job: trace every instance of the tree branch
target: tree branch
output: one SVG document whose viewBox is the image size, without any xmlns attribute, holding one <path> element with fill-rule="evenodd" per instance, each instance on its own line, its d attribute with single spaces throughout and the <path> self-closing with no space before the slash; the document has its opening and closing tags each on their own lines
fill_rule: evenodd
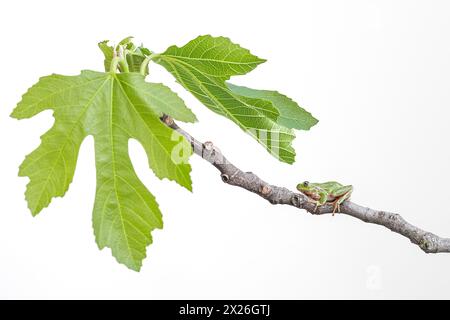
<svg viewBox="0 0 450 320">
<path fill-rule="evenodd" d="M 170 116 L 163 116 L 162 121 L 168 126 L 175 130 L 186 138 L 190 142 L 195 153 L 210 163 L 220 171 L 221 175 L 222 181 L 233 186 L 237 186 L 252 192 L 267 200 L 272 204 L 281 204 L 293 206 L 307 211 L 312 214 L 317 215 L 327 214 L 333 212 L 333 205 L 327 204 L 319 207 L 315 211 L 315 204 L 308 200 L 308 197 L 300 193 L 293 192 L 286 188 L 272 185 L 264 181 L 252 172 L 244 172 L 228 161 L 220 151 L 210 142 L 201 143 L 177 125 Z M 409 223 L 398 214 L 364 207 L 347 200 L 340 207 L 340 213 L 349 215 L 365 222 L 381 225 L 407 238 L 413 243 L 417 245 L 426 253 L 431 253 L 450 252 L 450 238 L 443 238 L 419 228 Z"/>
</svg>

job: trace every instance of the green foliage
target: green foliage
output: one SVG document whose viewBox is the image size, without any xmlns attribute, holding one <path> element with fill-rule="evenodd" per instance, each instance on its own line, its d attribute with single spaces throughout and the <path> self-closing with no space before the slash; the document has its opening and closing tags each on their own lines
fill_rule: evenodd
<svg viewBox="0 0 450 320">
<path fill-rule="evenodd" d="M 145 83 L 142 75 L 135 73 L 124 73 L 118 74 L 83 71 L 79 76 L 67 76 L 53 75 L 44 77 L 25 94 L 11 116 L 19 119 L 28 118 L 46 109 L 54 110 L 55 124 L 43 137 L 41 145 L 25 159 L 20 168 L 19 174 L 31 178 L 27 187 L 26 196 L 31 212 L 35 215 L 50 203 L 52 197 L 63 196 L 72 180 L 81 143 L 87 135 L 93 135 L 95 142 L 97 177 L 97 187 L 93 218 L 93 223 L 97 241 L 100 248 L 107 246 L 111 248 L 118 261 L 135 270 L 139 270 L 147 245 L 151 243 L 150 231 L 156 228 L 162 228 L 162 220 L 160 211 L 154 197 L 141 182 L 133 169 L 128 153 L 128 140 L 133 137 L 142 144 L 147 154 L 150 166 L 159 178 L 168 178 L 191 190 L 190 167 L 187 163 L 175 163 L 171 152 L 180 141 L 172 138 L 173 132 L 158 119 L 162 110 L 177 119 L 191 121 L 195 119 L 176 94 L 160 84 Z M 173 113 L 166 107 L 164 97 L 173 102 L 178 109 Z M 183 149 L 190 150 L 189 145 Z M 183 143 L 188 144 L 184 138 Z"/>
<path fill-rule="evenodd" d="M 294 161 L 295 153 L 291 145 L 294 136 L 292 128 L 307 130 L 318 121 L 290 99 L 274 91 L 256 90 L 225 83 L 231 76 L 245 74 L 264 61 L 224 37 L 200 36 L 182 47 L 171 47 L 161 54 L 154 54 L 146 48 L 134 46 L 130 37 L 123 40 L 115 47 L 108 45 L 107 41 L 100 42 L 99 46 L 105 56 L 104 65 L 106 72 L 83 71 L 77 76 L 50 75 L 42 78 L 23 95 L 22 99 L 12 113 L 12 117 L 19 119 L 30 118 L 44 110 L 51 109 L 55 119 L 53 127 L 41 137 L 41 145 L 24 159 L 18 175 L 30 177 L 26 192 L 26 198 L 32 214 L 36 215 L 51 202 L 52 198 L 64 196 L 73 178 L 79 149 L 84 138 L 89 135 L 94 136 L 97 186 L 93 215 L 94 231 L 99 248 L 110 247 L 117 260 L 134 270 L 139 270 L 146 255 L 146 247 L 152 242 L 151 231 L 156 228 L 162 228 L 162 217 L 155 198 L 135 174 L 128 152 L 128 139 L 135 139 L 141 143 L 147 154 L 149 165 L 157 177 L 172 180 L 191 191 L 190 166 L 187 161 L 192 152 L 190 143 L 160 121 L 160 117 L 168 115 L 179 121 L 196 122 L 196 117 L 185 105 L 178 95 L 162 84 L 145 82 L 145 77 L 148 73 L 148 63 L 153 60 L 168 69 L 180 83 L 211 110 L 232 120 L 253 137 L 278 159 L 290 163 Z"/>
<path fill-rule="evenodd" d="M 281 125 L 290 128 L 301 130 L 308 130 L 313 126 L 317 124 L 318 120 L 314 118 L 311 114 L 302 108 L 294 101 L 288 97 L 276 91 L 262 90 L 257 90 L 249 88 L 243 86 L 239 86 L 228 83 L 228 88 L 234 93 L 242 96 L 266 100 L 270 101 L 278 111 L 279 115 L 276 121 Z"/>
<path fill-rule="evenodd" d="M 295 151 L 290 144 L 295 137 L 294 133 L 290 128 L 295 127 L 303 129 L 309 129 L 309 127 L 300 124 L 296 125 L 293 119 L 290 124 L 286 121 L 280 121 L 280 111 L 287 115 L 292 108 L 290 104 L 282 102 L 276 106 L 272 100 L 265 96 L 248 95 L 240 90 L 233 90 L 224 82 L 232 76 L 244 74 L 251 71 L 258 65 L 266 61 L 253 55 L 247 50 L 233 43 L 227 38 L 222 37 L 200 36 L 182 47 L 171 46 L 154 61 L 165 67 L 175 77 L 178 82 L 206 106 L 216 113 L 229 118 L 266 148 L 272 155 L 284 162 L 291 163 L 295 162 Z M 308 113 L 304 112 L 301 116 L 304 123 L 311 123 L 316 120 Z"/>
</svg>

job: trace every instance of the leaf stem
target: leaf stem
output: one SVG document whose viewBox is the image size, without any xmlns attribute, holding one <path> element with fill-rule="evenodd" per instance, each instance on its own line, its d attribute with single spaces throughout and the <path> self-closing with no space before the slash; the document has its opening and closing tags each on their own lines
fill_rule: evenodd
<svg viewBox="0 0 450 320">
<path fill-rule="evenodd" d="M 140 67 L 140 71 L 141 75 L 145 76 L 145 72 L 147 67 L 148 67 L 150 61 L 159 56 L 159 54 L 151 53 L 150 55 L 145 58 Z"/>
<path fill-rule="evenodd" d="M 119 60 L 119 64 L 122 72 L 129 72 L 129 67 L 127 62 L 125 58 L 124 57 Z"/>
<path fill-rule="evenodd" d="M 128 64 L 125 59 L 125 58 L 118 56 L 117 56 L 113 58 L 111 62 L 110 69 L 109 71 L 112 73 L 116 73 L 118 66 L 120 66 L 121 71 L 124 72 L 129 72 L 129 68 Z"/>
<path fill-rule="evenodd" d="M 116 73 L 117 68 L 119 63 L 122 58 L 117 56 L 115 56 L 112 60 L 110 65 L 110 69 L 109 72 L 112 73 Z"/>
</svg>

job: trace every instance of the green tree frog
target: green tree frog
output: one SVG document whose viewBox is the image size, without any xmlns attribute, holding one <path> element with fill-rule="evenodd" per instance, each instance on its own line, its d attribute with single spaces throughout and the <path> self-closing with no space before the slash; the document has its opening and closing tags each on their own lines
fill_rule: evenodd
<svg viewBox="0 0 450 320">
<path fill-rule="evenodd" d="M 349 185 L 343 185 L 335 181 L 331 181 L 323 183 L 312 183 L 305 181 L 297 185 L 297 189 L 302 193 L 306 195 L 310 200 L 316 204 L 315 211 L 318 206 L 324 205 L 326 203 L 331 203 L 334 205 L 333 216 L 336 211 L 340 212 L 340 206 L 345 200 L 349 199 L 353 190 L 353 186 Z"/>
</svg>

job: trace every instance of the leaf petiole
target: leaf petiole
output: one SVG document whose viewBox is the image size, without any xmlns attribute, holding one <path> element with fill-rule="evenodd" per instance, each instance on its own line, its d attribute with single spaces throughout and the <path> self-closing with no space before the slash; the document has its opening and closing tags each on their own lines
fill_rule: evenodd
<svg viewBox="0 0 450 320">
<path fill-rule="evenodd" d="M 141 75 L 145 76 L 146 74 L 146 70 L 150 61 L 151 61 L 157 57 L 159 56 L 159 54 L 151 53 L 150 55 L 145 58 L 141 65 L 140 70 Z"/>
<path fill-rule="evenodd" d="M 129 69 L 128 64 L 124 58 L 117 56 L 112 59 L 110 69 L 110 73 L 116 73 L 118 66 L 120 66 L 121 71 L 125 72 L 129 72 Z"/>
<path fill-rule="evenodd" d="M 122 58 L 117 56 L 116 56 L 111 60 L 110 69 L 110 73 L 116 73 L 117 68 L 119 63 Z"/>
<path fill-rule="evenodd" d="M 113 53 L 113 59 L 111 60 L 110 69 L 109 71 L 112 73 L 116 73 L 117 70 L 120 65 L 120 71 L 123 72 L 129 72 L 129 67 L 126 59 L 126 55 L 130 52 L 126 49 L 124 49 L 122 45 L 117 45 L 116 48 Z"/>
<path fill-rule="evenodd" d="M 121 58 L 119 61 L 119 64 L 122 72 L 129 72 L 129 67 L 127 62 L 125 58 Z"/>
</svg>

